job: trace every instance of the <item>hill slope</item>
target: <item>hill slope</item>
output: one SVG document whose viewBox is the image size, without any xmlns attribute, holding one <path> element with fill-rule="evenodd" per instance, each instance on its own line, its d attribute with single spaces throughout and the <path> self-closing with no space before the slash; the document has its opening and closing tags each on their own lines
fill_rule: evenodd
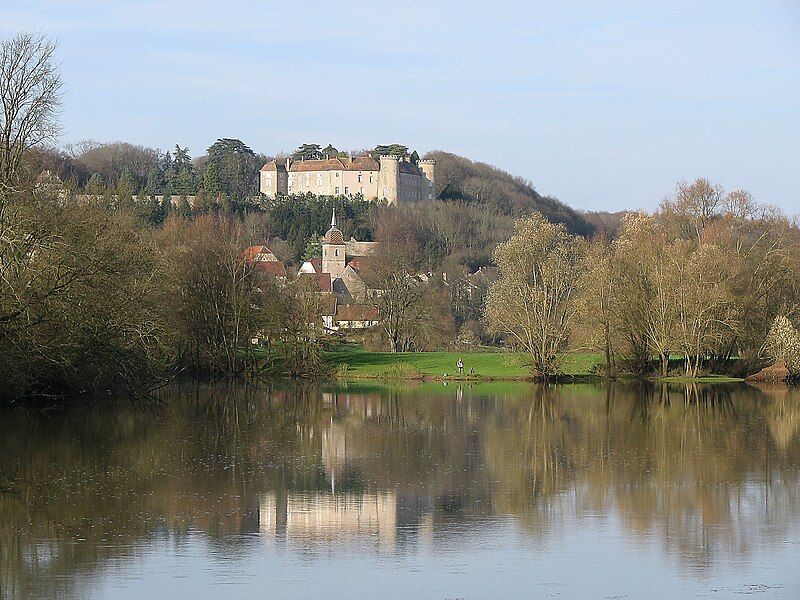
<svg viewBox="0 0 800 600">
<path fill-rule="evenodd" d="M 582 215 L 557 199 L 539 194 L 530 183 L 496 167 L 480 162 L 475 162 L 464 157 L 441 151 L 432 151 L 425 157 L 437 159 L 437 197 L 446 200 L 457 200 L 484 205 L 506 215 L 518 217 L 536 210 L 541 213 L 552 222 L 562 223 L 573 233 L 585 236 L 591 235 L 595 227 Z"/>
</svg>

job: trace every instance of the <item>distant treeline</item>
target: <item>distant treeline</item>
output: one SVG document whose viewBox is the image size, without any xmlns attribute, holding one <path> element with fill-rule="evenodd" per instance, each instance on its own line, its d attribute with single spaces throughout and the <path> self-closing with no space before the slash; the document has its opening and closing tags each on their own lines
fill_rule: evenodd
<svg viewBox="0 0 800 600">
<path fill-rule="evenodd" d="M 38 149 L 34 157 L 39 169 L 48 170 L 60 178 L 70 190 L 96 195 L 120 190 L 132 194 L 163 195 L 195 195 L 202 189 L 212 197 L 224 196 L 236 200 L 252 197 L 258 193 L 258 172 L 267 157 L 259 155 L 238 139 L 220 138 L 206 150 L 206 154 L 193 159 L 187 147 L 176 146 L 170 152 L 123 142 L 101 143 L 89 141 L 62 149 Z"/>
<path fill-rule="evenodd" d="M 800 228 L 776 208 L 759 204 L 743 189 L 725 194 L 721 187 L 700 178 L 692 183 L 681 183 L 655 214 L 632 213 L 624 218 L 614 240 L 601 236 L 588 241 L 537 215 L 517 220 L 513 237 L 498 246 L 494 256 L 499 272 L 487 296 L 485 317 L 490 329 L 530 354 L 533 374 L 545 378 L 557 376 L 566 351 L 588 347 L 605 353 L 605 373 L 613 377 L 622 373 L 671 375 L 676 367 L 679 374 L 695 378 L 705 372 L 751 374 L 771 361 L 783 363 L 791 380 L 800 377 L 800 337 L 794 325 L 800 316 Z"/>
</svg>

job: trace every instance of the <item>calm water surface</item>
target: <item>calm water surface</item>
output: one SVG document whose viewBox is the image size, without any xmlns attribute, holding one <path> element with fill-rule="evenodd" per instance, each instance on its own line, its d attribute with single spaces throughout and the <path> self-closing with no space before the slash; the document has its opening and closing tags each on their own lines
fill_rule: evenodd
<svg viewBox="0 0 800 600">
<path fill-rule="evenodd" d="M 800 599 L 800 391 L 777 388 L 616 385 L 572 385 L 546 388 L 520 384 L 320 387 L 188 384 L 161 392 L 159 406 L 138 407 L 124 401 L 87 403 L 65 411 L 5 410 L 0 415 L 0 597 L 19 598 L 500 598 L 736 598 L 744 595 Z"/>
</svg>

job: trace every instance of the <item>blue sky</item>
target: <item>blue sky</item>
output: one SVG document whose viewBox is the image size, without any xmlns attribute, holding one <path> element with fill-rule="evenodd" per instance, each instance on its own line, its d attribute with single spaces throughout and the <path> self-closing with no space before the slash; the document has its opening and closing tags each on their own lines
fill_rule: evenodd
<svg viewBox="0 0 800 600">
<path fill-rule="evenodd" d="M 146 1 L 132 2 L 3 0 L 0 4 L 0 36 L 36 28 L 58 41 L 64 84 L 62 142 L 121 140 L 165 149 L 179 143 L 200 155 L 217 137 L 238 137 L 261 153 L 289 151 L 303 142 L 331 143 L 344 150 L 397 141 L 423 152 L 439 148 L 488 162 L 532 181 L 537 189 L 581 209 L 612 210 L 656 207 L 677 181 L 704 176 L 726 187 L 748 189 L 760 200 L 800 214 L 800 1 L 710 2 L 364 2 Z"/>
</svg>

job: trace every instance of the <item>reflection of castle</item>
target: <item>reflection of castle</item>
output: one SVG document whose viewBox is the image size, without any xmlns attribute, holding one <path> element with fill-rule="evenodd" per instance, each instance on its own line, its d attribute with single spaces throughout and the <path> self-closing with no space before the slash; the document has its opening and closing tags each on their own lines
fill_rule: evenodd
<svg viewBox="0 0 800 600">
<path fill-rule="evenodd" d="M 332 541 L 351 536 L 376 536 L 382 548 L 390 550 L 394 548 L 397 525 L 397 498 L 394 492 L 332 494 L 327 492 L 313 492 L 309 494 L 293 493 L 286 495 L 266 494 L 261 499 L 259 508 L 260 522 L 260 533 L 272 536 L 285 536 L 294 541 L 308 540 L 319 541 Z"/>
<path fill-rule="evenodd" d="M 261 534 L 271 537 L 282 537 L 298 543 L 338 541 L 352 537 L 374 537 L 381 549 L 391 551 L 410 534 L 429 539 L 433 529 L 433 504 L 432 499 L 403 494 L 393 490 L 363 491 L 345 489 L 345 473 L 348 465 L 358 458 L 348 444 L 346 425 L 332 418 L 320 435 L 320 457 L 330 489 L 306 492 L 268 493 L 261 497 L 259 507 L 259 529 Z M 360 395 L 347 395 L 340 398 L 337 394 L 323 393 L 323 401 L 326 405 L 350 414 L 350 418 L 360 422 L 375 417 L 381 409 L 379 399 Z"/>
</svg>

